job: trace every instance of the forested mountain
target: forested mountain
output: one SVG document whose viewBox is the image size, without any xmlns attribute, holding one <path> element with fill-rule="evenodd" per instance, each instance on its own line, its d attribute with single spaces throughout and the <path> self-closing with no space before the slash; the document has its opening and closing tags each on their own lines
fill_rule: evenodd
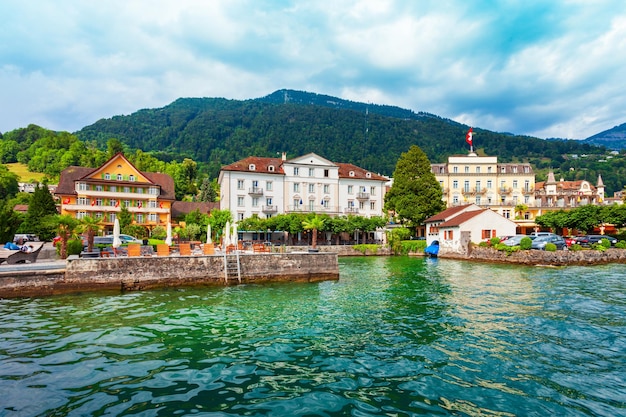
<svg viewBox="0 0 626 417">
<path fill-rule="evenodd" d="M 599 146 L 603 146 L 609 149 L 616 149 L 614 150 L 626 149 L 626 123 L 625 123 L 610 129 L 602 132 L 592 136 L 588 138 L 583 141 L 585 143 Z"/>
<path fill-rule="evenodd" d="M 209 174 L 214 177 L 222 166 L 251 155 L 260 156 L 275 156 L 284 151 L 291 157 L 314 152 L 333 161 L 352 163 L 383 175 L 392 175 L 398 157 L 413 144 L 420 146 L 432 162 L 444 162 L 450 155 L 467 153 L 468 149 L 464 139 L 468 126 L 426 113 L 417 113 L 395 107 L 352 102 L 333 97 L 289 90 L 281 90 L 262 98 L 242 101 L 217 98 L 182 98 L 162 108 L 141 110 L 130 115 L 103 119 L 75 133 L 83 141 L 95 141 L 102 146 L 111 138 L 116 138 L 130 147 L 154 153 L 163 159 L 189 157 L 206 166 Z M 476 148 L 487 155 L 498 156 L 501 162 L 522 160 L 532 162 L 537 168 L 558 167 L 565 162 L 564 154 L 601 154 L 603 149 L 576 141 L 547 141 L 531 137 L 492 132 L 474 127 Z"/>
</svg>

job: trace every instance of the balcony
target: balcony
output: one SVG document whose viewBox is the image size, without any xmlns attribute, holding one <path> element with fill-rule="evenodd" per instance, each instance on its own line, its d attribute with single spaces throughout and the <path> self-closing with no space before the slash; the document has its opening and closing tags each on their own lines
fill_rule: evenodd
<svg viewBox="0 0 626 417">
<path fill-rule="evenodd" d="M 344 209 L 344 213 L 351 214 L 355 214 L 359 212 L 359 209 L 356 207 L 349 207 Z"/>
<path fill-rule="evenodd" d="M 362 192 L 360 192 L 356 194 L 357 201 L 358 200 L 369 200 L 370 196 L 370 193 Z"/>
<path fill-rule="evenodd" d="M 265 205 L 263 206 L 262 207 L 262 212 L 267 213 L 275 213 L 278 211 L 278 207 L 274 205 L 270 205 L 270 206 Z"/>
<path fill-rule="evenodd" d="M 256 187 L 252 187 L 250 188 L 249 189 L 248 194 L 252 196 L 261 196 L 265 193 L 264 192 L 263 188 Z"/>
</svg>

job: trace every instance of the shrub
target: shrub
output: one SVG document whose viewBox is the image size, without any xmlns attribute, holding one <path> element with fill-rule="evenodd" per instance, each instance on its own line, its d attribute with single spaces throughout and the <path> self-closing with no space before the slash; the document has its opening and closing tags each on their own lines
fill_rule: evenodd
<svg viewBox="0 0 626 417">
<path fill-rule="evenodd" d="M 590 246 L 591 248 L 592 249 L 597 250 L 601 252 L 603 252 L 607 250 L 607 247 L 605 246 L 600 242 L 596 243 L 594 243 Z"/>
<path fill-rule="evenodd" d="M 481 247 L 488 247 L 490 246 L 488 242 L 482 241 L 480 242 L 479 242 L 478 246 Z"/>
<path fill-rule="evenodd" d="M 578 251 L 583 250 L 583 247 L 579 244 L 572 244 L 569 249 L 569 250 L 574 251 Z"/>
<path fill-rule="evenodd" d="M 151 233 L 151 237 L 155 239 L 163 240 L 167 237 L 167 232 L 165 227 L 159 225 L 153 228 Z"/>
<path fill-rule="evenodd" d="M 83 248 L 82 240 L 80 239 L 72 239 L 68 241 L 67 250 L 67 255 L 78 255 L 82 252 Z"/>
<path fill-rule="evenodd" d="M 521 239 L 520 244 L 520 249 L 525 250 L 530 250 L 532 246 L 532 239 L 529 237 L 525 237 Z"/>
<path fill-rule="evenodd" d="M 373 244 L 359 244 L 357 245 L 353 245 L 352 248 L 364 254 L 364 256 L 368 250 L 371 254 L 376 254 L 378 249 L 381 245 Z M 404 243 L 403 241 L 403 245 L 404 247 Z"/>
<path fill-rule="evenodd" d="M 510 246 L 500 243 L 495 246 L 495 249 L 499 251 L 503 251 L 507 253 L 507 256 L 509 256 L 514 252 L 520 251 L 520 247 L 516 245 L 514 246 Z"/>
<path fill-rule="evenodd" d="M 599 243 L 607 249 L 611 247 L 611 244 L 609 240 L 605 238 L 602 238 Z"/>
<path fill-rule="evenodd" d="M 494 247 L 500 243 L 501 241 L 499 237 L 494 237 L 489 240 L 491 246 L 495 246 Z"/>
<path fill-rule="evenodd" d="M 626 242 L 625 240 L 621 240 L 616 243 L 615 247 L 621 249 L 626 249 Z"/>
<path fill-rule="evenodd" d="M 557 248 L 555 244 L 551 243 L 547 243 L 545 246 L 545 251 L 554 252 L 558 249 Z"/>
</svg>

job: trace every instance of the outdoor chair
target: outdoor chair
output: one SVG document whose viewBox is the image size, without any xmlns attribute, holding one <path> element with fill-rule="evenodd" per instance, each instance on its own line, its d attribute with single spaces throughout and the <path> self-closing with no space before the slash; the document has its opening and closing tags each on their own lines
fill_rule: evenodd
<svg viewBox="0 0 626 417">
<path fill-rule="evenodd" d="M 205 243 L 203 246 L 203 254 L 206 255 L 211 255 L 215 254 L 215 247 L 213 243 Z"/>
<path fill-rule="evenodd" d="M 43 243 L 37 248 L 29 253 L 18 250 L 0 250 L 0 264 L 4 262 L 9 264 L 28 263 L 26 262 L 32 263 L 36 262 L 37 257 L 39 253 L 43 247 Z"/>
<path fill-rule="evenodd" d="M 179 246 L 179 252 L 180 256 L 191 256 L 191 244 L 189 243 L 180 243 Z"/>
<path fill-rule="evenodd" d="M 128 244 L 127 249 L 129 258 L 130 257 L 137 257 L 141 256 L 141 245 L 136 243 L 134 244 Z"/>
<path fill-rule="evenodd" d="M 165 244 L 157 244 L 157 256 L 169 256 L 170 254 L 170 249 L 169 245 Z"/>
</svg>

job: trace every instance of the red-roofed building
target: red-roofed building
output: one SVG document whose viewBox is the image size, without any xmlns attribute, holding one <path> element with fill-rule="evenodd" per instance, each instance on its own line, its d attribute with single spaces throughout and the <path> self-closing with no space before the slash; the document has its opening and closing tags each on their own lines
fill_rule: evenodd
<svg viewBox="0 0 626 417">
<path fill-rule="evenodd" d="M 572 208 L 590 204 L 594 205 L 603 204 L 605 197 L 605 190 L 601 175 L 599 175 L 596 186 L 592 185 L 589 181 L 584 180 L 570 181 L 565 181 L 562 177 L 559 182 L 555 180 L 554 172 L 550 171 L 545 182 L 537 182 L 535 185 L 535 199 L 540 207 L 545 207 Z"/>
<path fill-rule="evenodd" d="M 332 162 L 313 153 L 287 160 L 285 154 L 280 158 L 248 157 L 222 168 L 218 180 L 221 192 L 220 209 L 229 210 L 238 221 L 256 214 L 261 218 L 268 218 L 278 214 L 297 212 L 309 212 L 332 215 L 355 214 L 367 217 L 382 216 L 387 178 L 351 164 Z"/>
<path fill-rule="evenodd" d="M 171 219 L 171 206 L 175 199 L 174 181 L 168 174 L 145 172 L 140 171 L 120 153 L 119 153 L 97 168 L 71 166 L 61 172 L 59 184 L 55 192 L 61 203 L 61 214 L 70 215 L 79 219 L 88 215 L 103 218 L 102 224 L 110 232 L 116 217 L 122 207 L 126 207 L 132 215 L 134 223 L 151 228 L 157 225 L 165 226 Z"/>
<path fill-rule="evenodd" d="M 450 253 L 467 254 L 470 241 L 476 243 L 492 237 L 512 235 L 516 234 L 516 223 L 504 217 L 490 209 L 483 209 L 473 203 L 468 205 L 452 207 L 425 220 L 427 235 L 427 244 L 429 245 L 435 240 L 439 241 L 440 254 Z"/>
</svg>

